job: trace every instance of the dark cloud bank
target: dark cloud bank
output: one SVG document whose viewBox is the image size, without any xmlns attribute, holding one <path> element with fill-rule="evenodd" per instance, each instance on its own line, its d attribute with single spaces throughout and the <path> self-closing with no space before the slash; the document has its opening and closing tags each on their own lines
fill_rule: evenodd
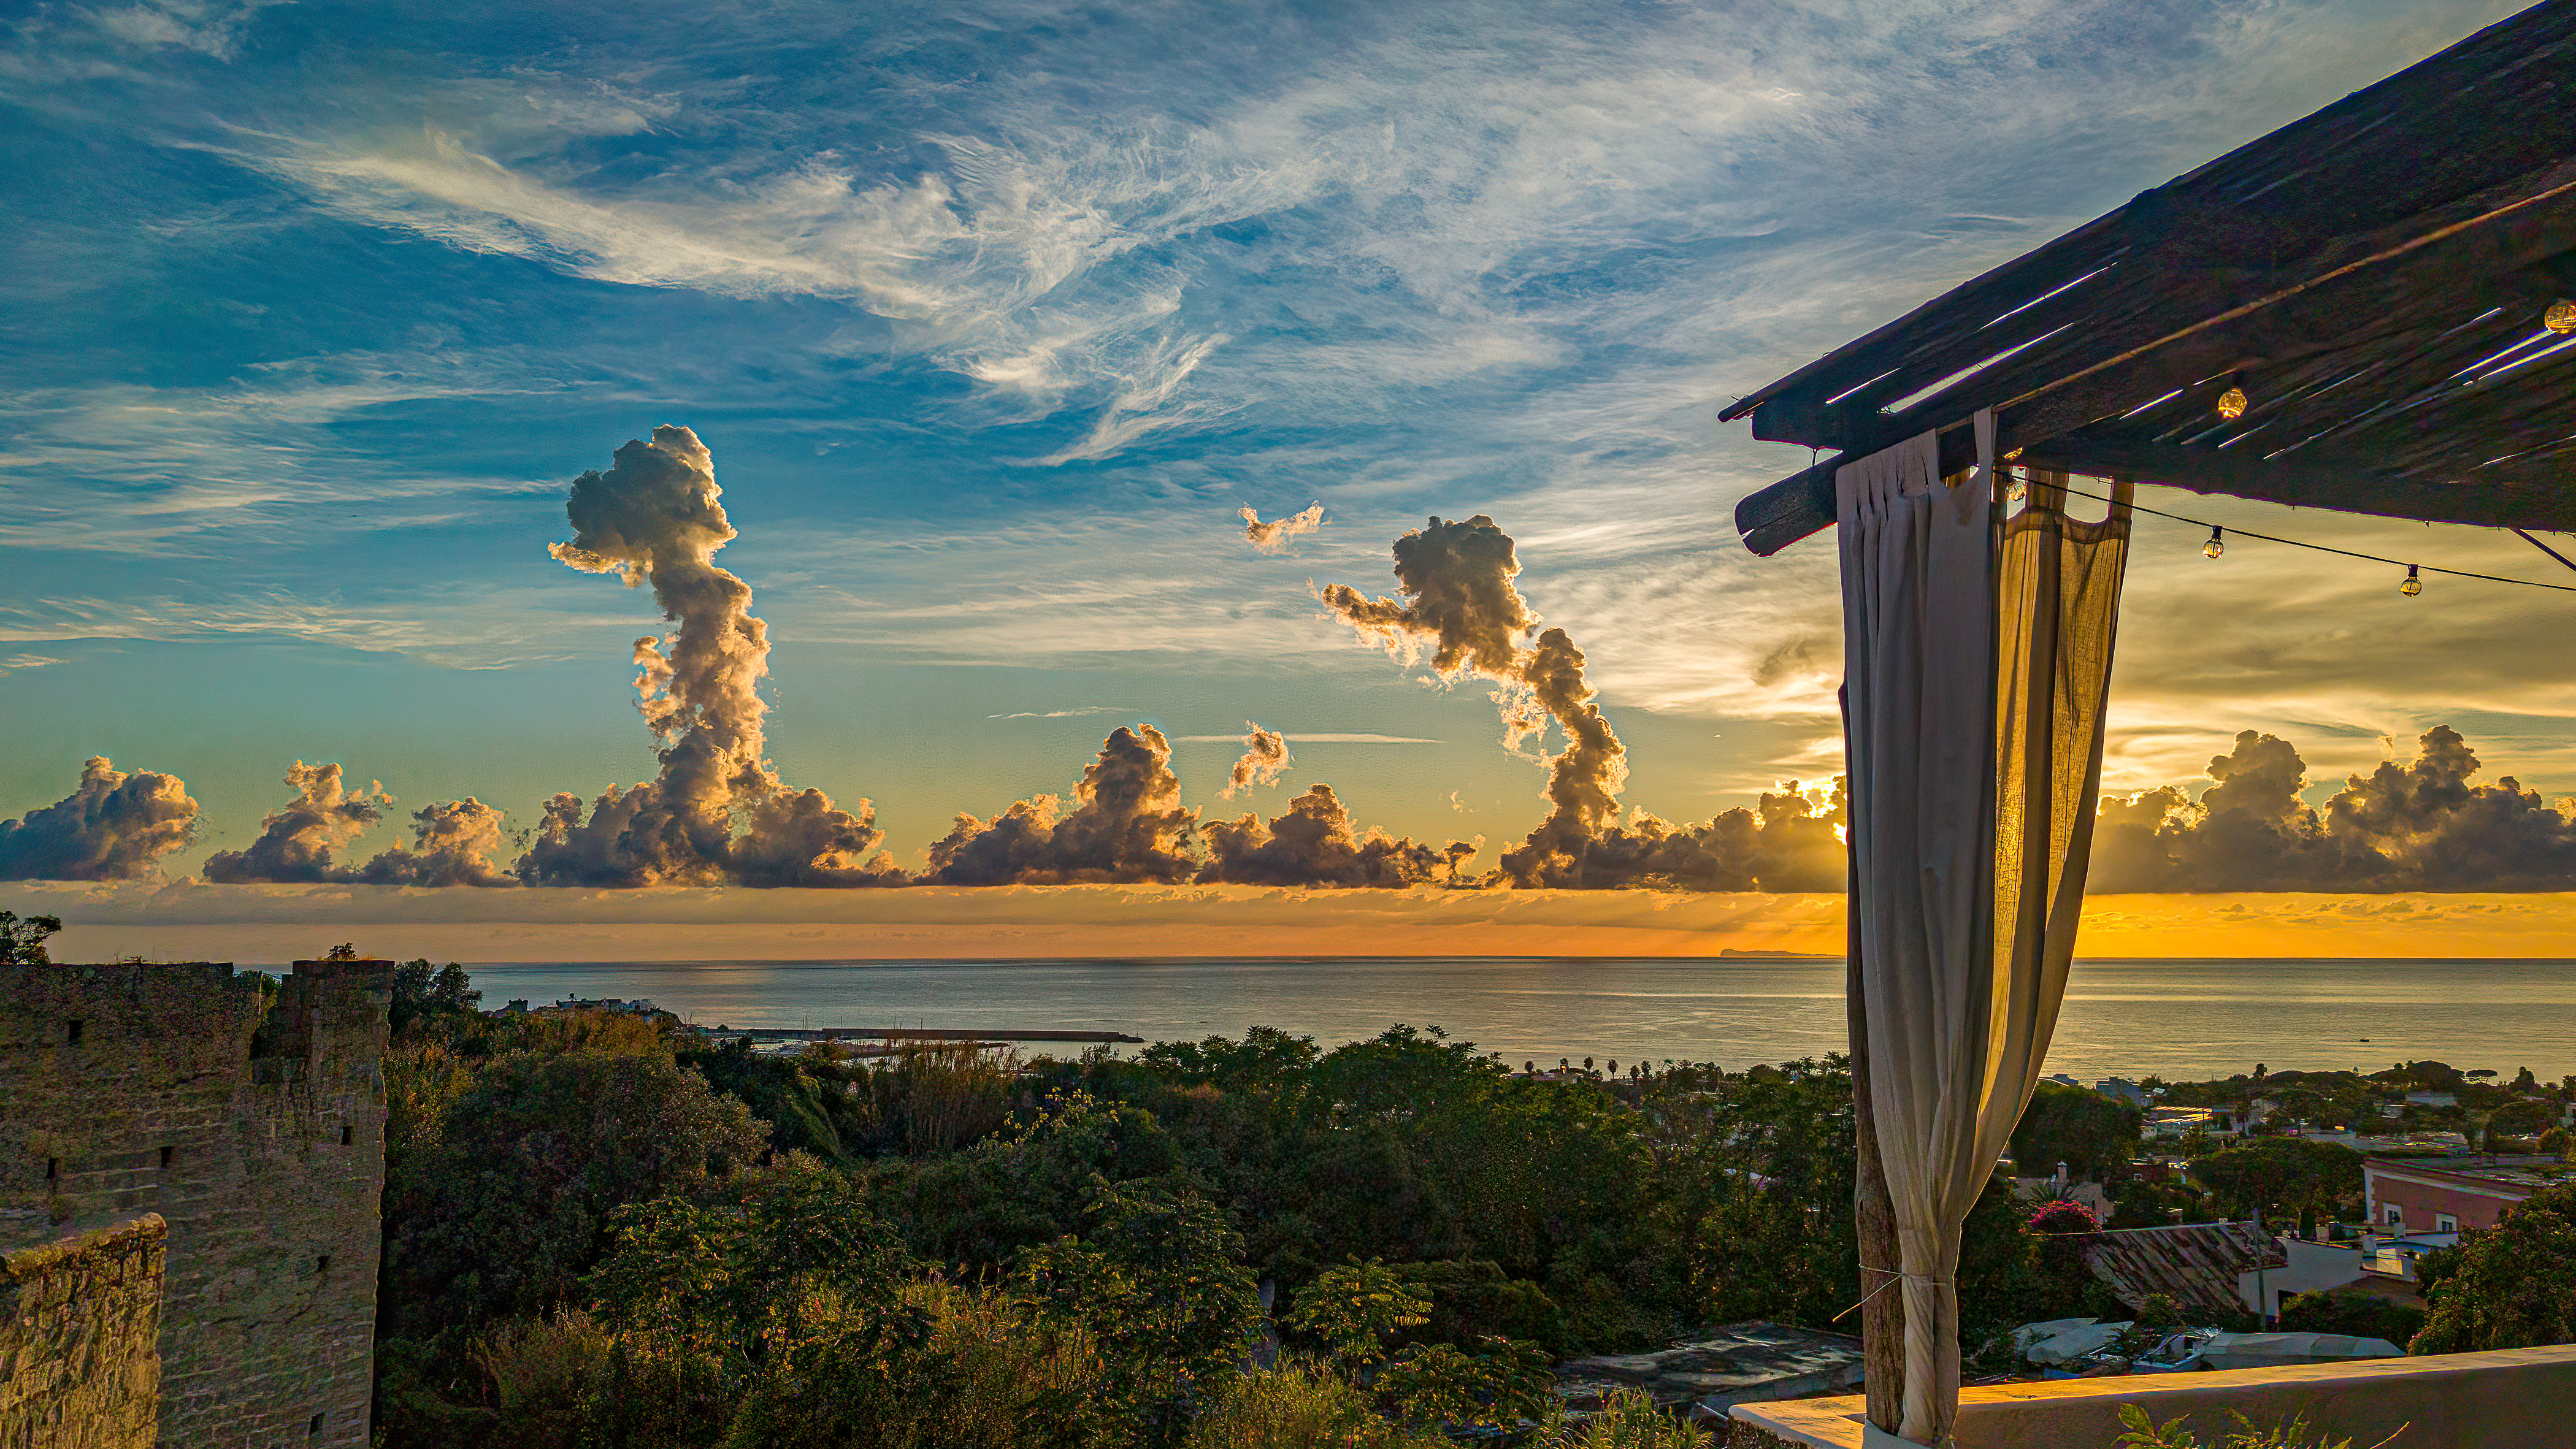
<svg viewBox="0 0 2576 1449">
<path fill-rule="evenodd" d="M 1183 802 L 1167 739 L 1150 724 L 1115 729 L 1067 798 L 1049 794 L 1017 802 L 988 820 L 961 813 L 917 875 L 894 866 L 866 799 L 849 808 L 784 782 L 764 753 L 769 638 L 747 584 L 712 560 L 733 538 L 706 446 L 687 428 L 664 426 L 573 483 L 567 509 L 576 536 L 549 549 L 564 565 L 650 587 L 671 630 L 635 641 L 637 705 L 659 744 L 656 777 L 597 795 L 555 794 L 505 869 L 501 812 L 470 797 L 412 811 L 414 842 L 353 863 L 341 856 L 393 803 L 378 784 L 351 791 L 338 764 L 294 764 L 285 779 L 295 798 L 266 816 L 253 844 L 206 860 L 208 881 L 482 887 L 704 885 L 841 887 L 1085 883 L 1234 883 L 1271 886 L 1839 891 L 1844 879 L 1844 788 L 1783 788 L 1699 823 L 1673 823 L 1622 802 L 1626 749 L 1599 707 L 1574 640 L 1540 620 L 1518 592 L 1515 544 L 1489 517 L 1431 521 L 1393 543 L 1396 597 L 1371 597 L 1340 583 L 1316 591 L 1337 617 L 1408 665 L 1424 663 L 1441 682 L 1490 684 L 1508 747 L 1544 766 L 1547 816 L 1484 875 L 1465 871 L 1484 841 L 1419 842 L 1359 826 L 1330 784 L 1313 782 L 1278 814 L 1206 819 Z M 2456 731 L 2436 727 L 2411 765 L 2385 764 L 2312 808 L 2304 764 L 2288 742 L 2248 731 L 2210 767 L 2216 785 L 2195 801 L 2176 786 L 2105 800 L 2091 872 L 2096 892 L 2576 890 L 2576 806 L 2554 806 L 2510 777 L 2476 785 L 2479 761 Z M 198 808 L 176 777 L 89 760 L 72 795 L 0 826 L 0 879 L 118 880 L 147 874 L 190 841 Z M 1283 735 L 1252 723 L 1222 798 L 1277 784 L 1294 763 Z M 1267 551 L 1321 523 L 1320 507 L 1268 525 L 1248 516 L 1247 541 Z"/>
<path fill-rule="evenodd" d="M 2481 765 L 2464 738 L 2446 725 L 2423 734 L 2412 763 L 2384 762 L 2368 775 L 2354 774 L 2320 809 L 2299 798 L 2308 783 L 2304 764 L 2291 744 L 2267 734 L 2242 732 L 2230 753 L 2213 759 L 2209 773 L 2218 783 L 2195 802 L 2173 786 L 2104 801 L 2090 881 L 2096 891 L 2528 891 L 2576 889 L 2576 820 L 2508 775 L 2491 784 L 2472 783 Z"/>
</svg>

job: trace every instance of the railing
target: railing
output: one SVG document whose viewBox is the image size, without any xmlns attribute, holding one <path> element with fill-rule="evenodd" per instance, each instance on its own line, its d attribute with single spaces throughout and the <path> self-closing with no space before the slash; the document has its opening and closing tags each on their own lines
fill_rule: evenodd
<svg viewBox="0 0 2576 1449">
<path fill-rule="evenodd" d="M 2183 1416 L 2207 1439 L 2232 1426 L 2231 1410 L 2266 1425 L 2297 1414 L 2316 1434 L 2366 1447 L 2396 1434 L 2392 1449 L 2510 1449 L 2576 1443 L 2576 1344 L 2540 1348 L 2254 1369 L 2053 1381 L 1972 1388 L 1962 1391 L 1956 1449 L 2112 1449 L 2119 1437 L 2118 1407 L 2135 1402 L 2159 1423 Z M 1731 1449 L 1861 1449 L 1865 1401 L 1855 1396 L 1740 1405 L 1730 1410 Z"/>
</svg>

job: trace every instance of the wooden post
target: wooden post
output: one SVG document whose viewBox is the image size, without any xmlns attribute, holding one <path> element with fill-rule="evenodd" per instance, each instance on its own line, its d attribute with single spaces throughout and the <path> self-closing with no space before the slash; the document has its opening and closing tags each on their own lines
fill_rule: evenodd
<svg viewBox="0 0 2576 1449">
<path fill-rule="evenodd" d="M 1879 1153 L 1874 1121 L 1858 903 L 1855 833 L 1846 819 L 1847 1019 L 1853 1087 L 1856 1156 L 1855 1220 L 1868 1421 L 1891 1435 L 1901 1429 L 1905 1371 L 1903 1290 L 1888 1287 L 1901 1262 L 1892 1203 Z M 1847 692 L 1838 690 L 1847 744 L 1850 738 Z"/>
<path fill-rule="evenodd" d="M 1879 1154 L 1874 1122 L 1857 926 L 1853 927 L 1847 967 L 1847 1008 L 1851 1045 L 1856 1138 L 1855 1219 L 1861 1291 L 1865 1300 L 1860 1312 L 1868 1418 L 1872 1424 L 1893 1435 L 1901 1428 L 1905 1367 L 1905 1309 L 1902 1289 L 1889 1288 L 1900 1262 L 1893 1208 Z"/>
</svg>

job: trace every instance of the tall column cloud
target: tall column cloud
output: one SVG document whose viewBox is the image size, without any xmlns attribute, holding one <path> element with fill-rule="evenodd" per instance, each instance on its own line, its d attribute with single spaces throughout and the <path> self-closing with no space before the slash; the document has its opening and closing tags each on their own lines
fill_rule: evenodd
<svg viewBox="0 0 2576 1449">
<path fill-rule="evenodd" d="M 160 859 L 183 847 L 189 841 L 199 807 L 176 776 L 152 771 L 119 772 L 106 757 L 90 757 L 84 764 L 81 781 L 69 796 L 12 820 L 0 820 L 0 879 L 117 880 L 134 878 L 150 872 Z"/>
<path fill-rule="evenodd" d="M 586 819 L 578 796 L 558 794 L 549 801 L 516 873 L 530 884 L 606 886 L 733 883 L 762 886 L 887 884 L 900 878 L 890 865 L 861 859 L 883 839 L 867 801 L 855 812 L 840 810 L 818 791 L 784 787 L 765 757 L 765 704 L 757 690 L 768 671 L 769 641 L 746 582 L 712 562 L 717 551 L 737 536 L 722 506 L 709 450 L 691 429 L 662 424 L 648 441 L 631 440 L 616 451 L 611 470 L 585 472 L 571 487 L 566 509 L 576 537 L 549 546 L 553 558 L 585 573 L 618 573 L 631 588 L 649 583 L 672 631 L 635 642 L 637 705 L 660 744 L 659 778 L 622 790 L 612 786 L 592 802 Z"/>
<path fill-rule="evenodd" d="M 1347 585 L 1325 585 L 1316 594 L 1341 620 L 1406 664 L 1424 660 L 1444 682 L 1479 678 L 1495 684 L 1509 749 L 1555 723 L 1565 743 L 1547 760 L 1549 813 L 1520 845 L 1504 853 L 1494 883 L 1528 887 L 1595 888 L 1662 886 L 1708 889 L 1770 888 L 1768 875 L 1807 881 L 1817 875 L 1793 847 L 1807 807 L 1794 789 L 1760 817 L 1740 810 L 1701 825 L 1673 825 L 1641 812 L 1622 826 L 1619 797 L 1627 776 L 1626 752 L 1585 677 L 1585 656 L 1562 628 L 1546 628 L 1516 588 L 1520 566 L 1512 539 L 1484 514 L 1461 521 L 1431 519 L 1392 544 L 1400 598 L 1370 597 Z M 1782 822 L 1780 840 L 1767 840 L 1775 813 Z"/>
</svg>

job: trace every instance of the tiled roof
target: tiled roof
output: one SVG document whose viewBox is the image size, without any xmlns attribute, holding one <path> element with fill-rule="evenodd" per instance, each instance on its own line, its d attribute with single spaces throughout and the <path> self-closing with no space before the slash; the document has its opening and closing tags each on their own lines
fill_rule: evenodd
<svg viewBox="0 0 2576 1449">
<path fill-rule="evenodd" d="M 2256 1269 L 2287 1267 L 2287 1253 L 2269 1233 L 2252 1222 L 2200 1224 L 2104 1231 L 2094 1235 L 2083 1250 L 2086 1263 L 2133 1310 L 2151 1294 L 2164 1293 L 2185 1309 L 2240 1310 L 2245 1306 L 2238 1294 L 2238 1274 Z"/>
</svg>

